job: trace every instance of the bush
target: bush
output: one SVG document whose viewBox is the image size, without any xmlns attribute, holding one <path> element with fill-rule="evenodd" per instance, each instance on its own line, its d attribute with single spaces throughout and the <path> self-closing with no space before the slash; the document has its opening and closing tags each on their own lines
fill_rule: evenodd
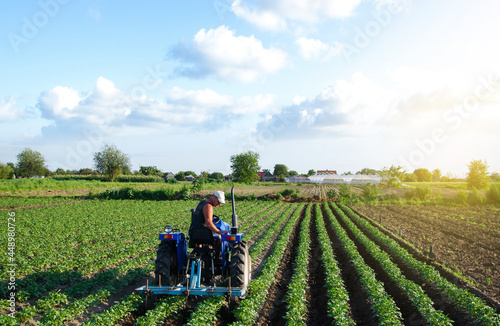
<svg viewBox="0 0 500 326">
<path fill-rule="evenodd" d="M 428 185 L 420 185 L 415 188 L 415 189 L 408 191 L 405 195 L 406 199 L 415 199 L 419 201 L 426 201 L 430 200 L 432 196 L 432 192 L 430 186 Z"/>
<path fill-rule="evenodd" d="M 350 185 L 344 184 L 340 184 L 339 187 L 339 197 L 344 198 L 350 198 L 352 194 Z"/>
<path fill-rule="evenodd" d="M 329 189 L 327 193 L 327 197 L 330 199 L 334 199 L 336 197 L 337 193 L 333 188 L 331 189 Z"/>
<path fill-rule="evenodd" d="M 500 184 L 492 184 L 486 195 L 487 199 L 492 203 L 500 203 Z"/>
<path fill-rule="evenodd" d="M 369 183 L 364 186 L 363 192 L 362 194 L 365 201 L 373 201 L 377 199 L 380 194 L 380 190 L 376 184 L 374 185 L 373 185 Z"/>
<path fill-rule="evenodd" d="M 339 187 L 339 203 L 345 204 L 349 203 L 354 203 L 358 202 L 358 198 L 355 194 L 351 192 L 351 186 L 346 184 L 340 184 Z"/>
<path fill-rule="evenodd" d="M 416 187 L 415 192 L 416 197 L 420 199 L 421 200 L 430 200 L 432 195 L 432 193 L 431 189 L 429 185 L 420 185 Z"/>
<path fill-rule="evenodd" d="M 187 193 L 182 193 L 183 189 L 177 193 L 173 188 L 165 188 L 154 190 L 147 189 L 141 190 L 127 187 L 116 190 L 106 190 L 100 194 L 100 198 L 105 199 L 127 199 L 150 200 L 168 200 L 172 198 L 178 194 L 181 194 L 183 198 L 190 196 L 189 191 Z"/>
<path fill-rule="evenodd" d="M 468 201 L 469 205 L 481 205 L 485 202 L 485 198 L 479 193 L 478 189 L 474 188 L 473 189 L 468 195 Z"/>
<path fill-rule="evenodd" d="M 301 196 L 301 191 L 298 189 L 285 189 L 283 190 L 276 195 L 281 195 L 280 199 L 283 197 L 290 197 L 294 199 L 296 199 Z"/>
<path fill-rule="evenodd" d="M 192 199 L 192 196 L 187 186 L 185 185 L 184 185 L 179 192 L 179 194 L 183 200 L 188 200 Z"/>
<path fill-rule="evenodd" d="M 456 198 L 456 202 L 461 205 L 467 205 L 468 202 L 467 197 L 467 192 L 465 190 L 461 190 L 457 193 Z"/>
<path fill-rule="evenodd" d="M 285 189 L 280 192 L 281 195 L 286 197 L 287 196 L 293 196 L 291 195 L 295 192 L 294 191 L 293 189 Z"/>
</svg>

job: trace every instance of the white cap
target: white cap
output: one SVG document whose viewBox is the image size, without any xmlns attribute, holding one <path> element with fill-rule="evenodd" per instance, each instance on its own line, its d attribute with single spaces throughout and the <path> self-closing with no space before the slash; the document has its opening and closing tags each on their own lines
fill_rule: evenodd
<svg viewBox="0 0 500 326">
<path fill-rule="evenodd" d="M 225 202 L 225 196 L 223 191 L 216 191 L 213 195 L 217 197 L 219 202 L 219 203 L 224 204 Z"/>
</svg>

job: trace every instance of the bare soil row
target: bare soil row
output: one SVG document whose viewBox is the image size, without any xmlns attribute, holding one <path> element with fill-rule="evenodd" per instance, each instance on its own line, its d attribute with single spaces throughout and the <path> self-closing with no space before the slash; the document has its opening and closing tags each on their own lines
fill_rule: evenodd
<svg viewBox="0 0 500 326">
<path fill-rule="evenodd" d="M 433 206 L 425 207 L 382 205 L 357 205 L 353 207 L 369 219 L 379 222 L 382 220 L 382 226 L 398 235 L 400 229 L 402 238 L 424 253 L 429 253 L 432 245 L 434 259 L 473 280 L 475 286 L 496 301 L 500 301 L 500 210 L 490 207 L 451 207 Z"/>
</svg>

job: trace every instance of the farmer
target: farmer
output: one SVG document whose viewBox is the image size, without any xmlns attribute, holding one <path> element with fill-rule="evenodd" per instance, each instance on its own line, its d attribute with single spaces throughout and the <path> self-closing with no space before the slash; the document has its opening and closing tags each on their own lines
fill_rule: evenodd
<svg viewBox="0 0 500 326">
<path fill-rule="evenodd" d="M 214 215 L 213 212 L 214 207 L 217 207 L 225 203 L 224 191 L 217 191 L 207 199 L 200 202 L 197 206 L 193 214 L 189 234 L 193 241 L 199 243 L 214 243 L 214 237 L 218 239 L 215 244 L 216 244 L 215 248 L 220 247 L 220 238 L 218 235 L 226 234 L 228 231 L 221 231 L 214 225 L 213 220 Z"/>
</svg>

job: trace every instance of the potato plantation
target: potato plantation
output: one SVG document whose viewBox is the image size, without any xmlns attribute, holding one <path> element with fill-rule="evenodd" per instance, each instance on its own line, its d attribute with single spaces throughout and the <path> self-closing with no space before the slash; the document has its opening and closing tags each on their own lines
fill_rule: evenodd
<svg viewBox="0 0 500 326">
<path fill-rule="evenodd" d="M 167 223 L 187 233 L 190 222 L 189 209 L 196 207 L 197 201 L 89 200 L 58 198 L 2 198 L 0 246 L 8 248 L 8 216 L 15 216 L 15 247 L 12 255 L 2 255 L 0 325 L 303 325 L 500 325 L 500 310 L 494 294 L 499 288 L 496 280 L 478 290 L 415 250 L 412 245 L 424 253 L 428 242 L 417 241 L 419 231 L 428 228 L 432 238 L 437 238 L 437 229 L 446 231 L 452 224 L 439 224 L 442 215 L 450 212 L 431 209 L 436 215 L 431 225 L 421 222 L 430 212 L 418 213 L 425 208 L 400 206 L 390 214 L 391 208 L 363 205 L 352 208 L 333 202 L 236 201 L 240 230 L 249 245 L 252 259 L 252 280 L 246 298 L 229 305 L 226 297 L 192 297 L 176 296 L 161 298 L 155 302 L 134 292 L 135 288 L 154 281 L 154 263 L 159 234 Z M 497 231 L 484 234 L 485 239 L 478 239 L 478 233 L 471 239 L 465 229 L 451 229 L 455 237 L 475 241 L 489 249 L 479 259 L 495 254 L 489 262 L 497 264 L 499 215 L 494 218 L 474 218 L 469 221 Z M 8 257 L 15 260 L 15 318 L 9 316 L 10 301 Z M 437 260 L 451 266 L 462 264 L 458 257 L 451 255 L 445 260 L 439 247 Z M 230 222 L 231 208 L 229 201 L 214 212 L 225 220 Z M 459 249 L 468 260 L 473 259 L 477 247 L 465 243 Z M 397 232 L 401 227 L 404 236 L 412 234 L 408 242 L 399 241 Z M 319 189 L 320 196 L 325 198 L 327 189 Z"/>
</svg>

